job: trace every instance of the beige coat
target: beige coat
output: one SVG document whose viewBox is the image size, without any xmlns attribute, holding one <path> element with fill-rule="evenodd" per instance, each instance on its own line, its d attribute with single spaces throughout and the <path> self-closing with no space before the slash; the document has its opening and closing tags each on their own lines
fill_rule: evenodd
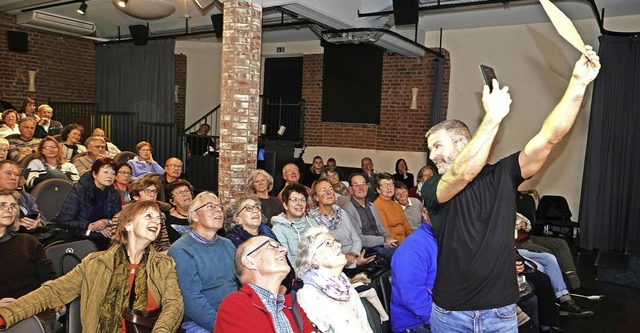
<svg viewBox="0 0 640 333">
<path fill-rule="evenodd" d="M 93 253 L 88 256 L 69 273 L 55 280 L 49 281 L 36 290 L 18 299 L 6 307 L 0 307 L 0 314 L 9 327 L 19 321 L 29 317 L 44 310 L 58 307 L 69 303 L 81 295 L 81 322 L 84 332 L 98 332 L 99 316 L 99 308 L 104 298 L 113 270 L 114 255 L 117 247 L 113 246 L 106 251 Z M 147 286 L 151 294 L 158 304 L 162 306 L 162 312 L 152 332 L 175 332 L 179 326 L 183 317 L 184 305 L 178 283 L 173 259 L 165 255 L 158 253 L 151 249 L 148 260 L 147 268 Z"/>
</svg>

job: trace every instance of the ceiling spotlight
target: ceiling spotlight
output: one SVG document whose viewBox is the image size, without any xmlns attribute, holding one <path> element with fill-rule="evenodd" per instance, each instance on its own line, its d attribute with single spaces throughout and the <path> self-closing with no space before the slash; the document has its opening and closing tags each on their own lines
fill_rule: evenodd
<svg viewBox="0 0 640 333">
<path fill-rule="evenodd" d="M 117 4 L 118 4 L 119 7 L 124 8 L 127 6 L 128 0 L 119 0 Z"/>
<path fill-rule="evenodd" d="M 77 12 L 82 15 L 85 15 L 87 10 L 88 6 L 83 0 Z"/>
</svg>

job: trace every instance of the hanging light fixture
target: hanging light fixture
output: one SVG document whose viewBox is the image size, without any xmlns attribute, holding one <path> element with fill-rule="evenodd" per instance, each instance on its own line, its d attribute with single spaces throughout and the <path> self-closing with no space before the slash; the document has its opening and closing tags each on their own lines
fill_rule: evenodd
<svg viewBox="0 0 640 333">
<path fill-rule="evenodd" d="M 80 6 L 77 12 L 82 15 L 85 15 L 87 10 L 88 6 L 85 1 L 82 1 Z"/>
<path fill-rule="evenodd" d="M 119 7 L 124 8 L 127 6 L 128 0 L 119 0 L 117 4 L 118 4 Z"/>
</svg>

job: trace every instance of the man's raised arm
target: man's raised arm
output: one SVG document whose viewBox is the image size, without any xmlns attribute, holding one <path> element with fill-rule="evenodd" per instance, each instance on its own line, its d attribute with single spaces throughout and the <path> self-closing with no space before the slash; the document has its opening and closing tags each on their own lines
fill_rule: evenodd
<svg viewBox="0 0 640 333">
<path fill-rule="evenodd" d="M 526 145 L 524 149 L 519 156 L 519 163 L 521 170 L 522 177 L 528 178 L 534 175 L 542 166 L 555 146 L 560 142 L 573 125 L 578 113 L 587 87 L 596 77 L 601 67 L 598 56 L 591 46 L 587 45 L 586 47 L 588 58 L 582 55 L 580 59 L 577 61 L 567 88 L 562 98 L 545 120 L 541 129 Z"/>
</svg>

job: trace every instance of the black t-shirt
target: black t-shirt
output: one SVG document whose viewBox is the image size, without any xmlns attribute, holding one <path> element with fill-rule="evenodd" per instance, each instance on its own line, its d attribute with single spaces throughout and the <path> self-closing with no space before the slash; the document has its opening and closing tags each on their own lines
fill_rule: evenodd
<svg viewBox="0 0 640 333">
<path fill-rule="evenodd" d="M 514 227 L 516 212 L 515 198 L 517 188 L 523 180 L 518 160 L 518 152 L 492 165 L 486 165 L 475 179 L 447 203 L 438 204 L 435 191 L 442 175 L 430 177 L 422 188 L 422 196 L 430 216 L 438 242 L 438 269 L 433 294 L 434 302 L 443 309 L 458 311 L 492 309 L 516 303 L 518 295 L 513 247 L 514 243 Z"/>
</svg>

